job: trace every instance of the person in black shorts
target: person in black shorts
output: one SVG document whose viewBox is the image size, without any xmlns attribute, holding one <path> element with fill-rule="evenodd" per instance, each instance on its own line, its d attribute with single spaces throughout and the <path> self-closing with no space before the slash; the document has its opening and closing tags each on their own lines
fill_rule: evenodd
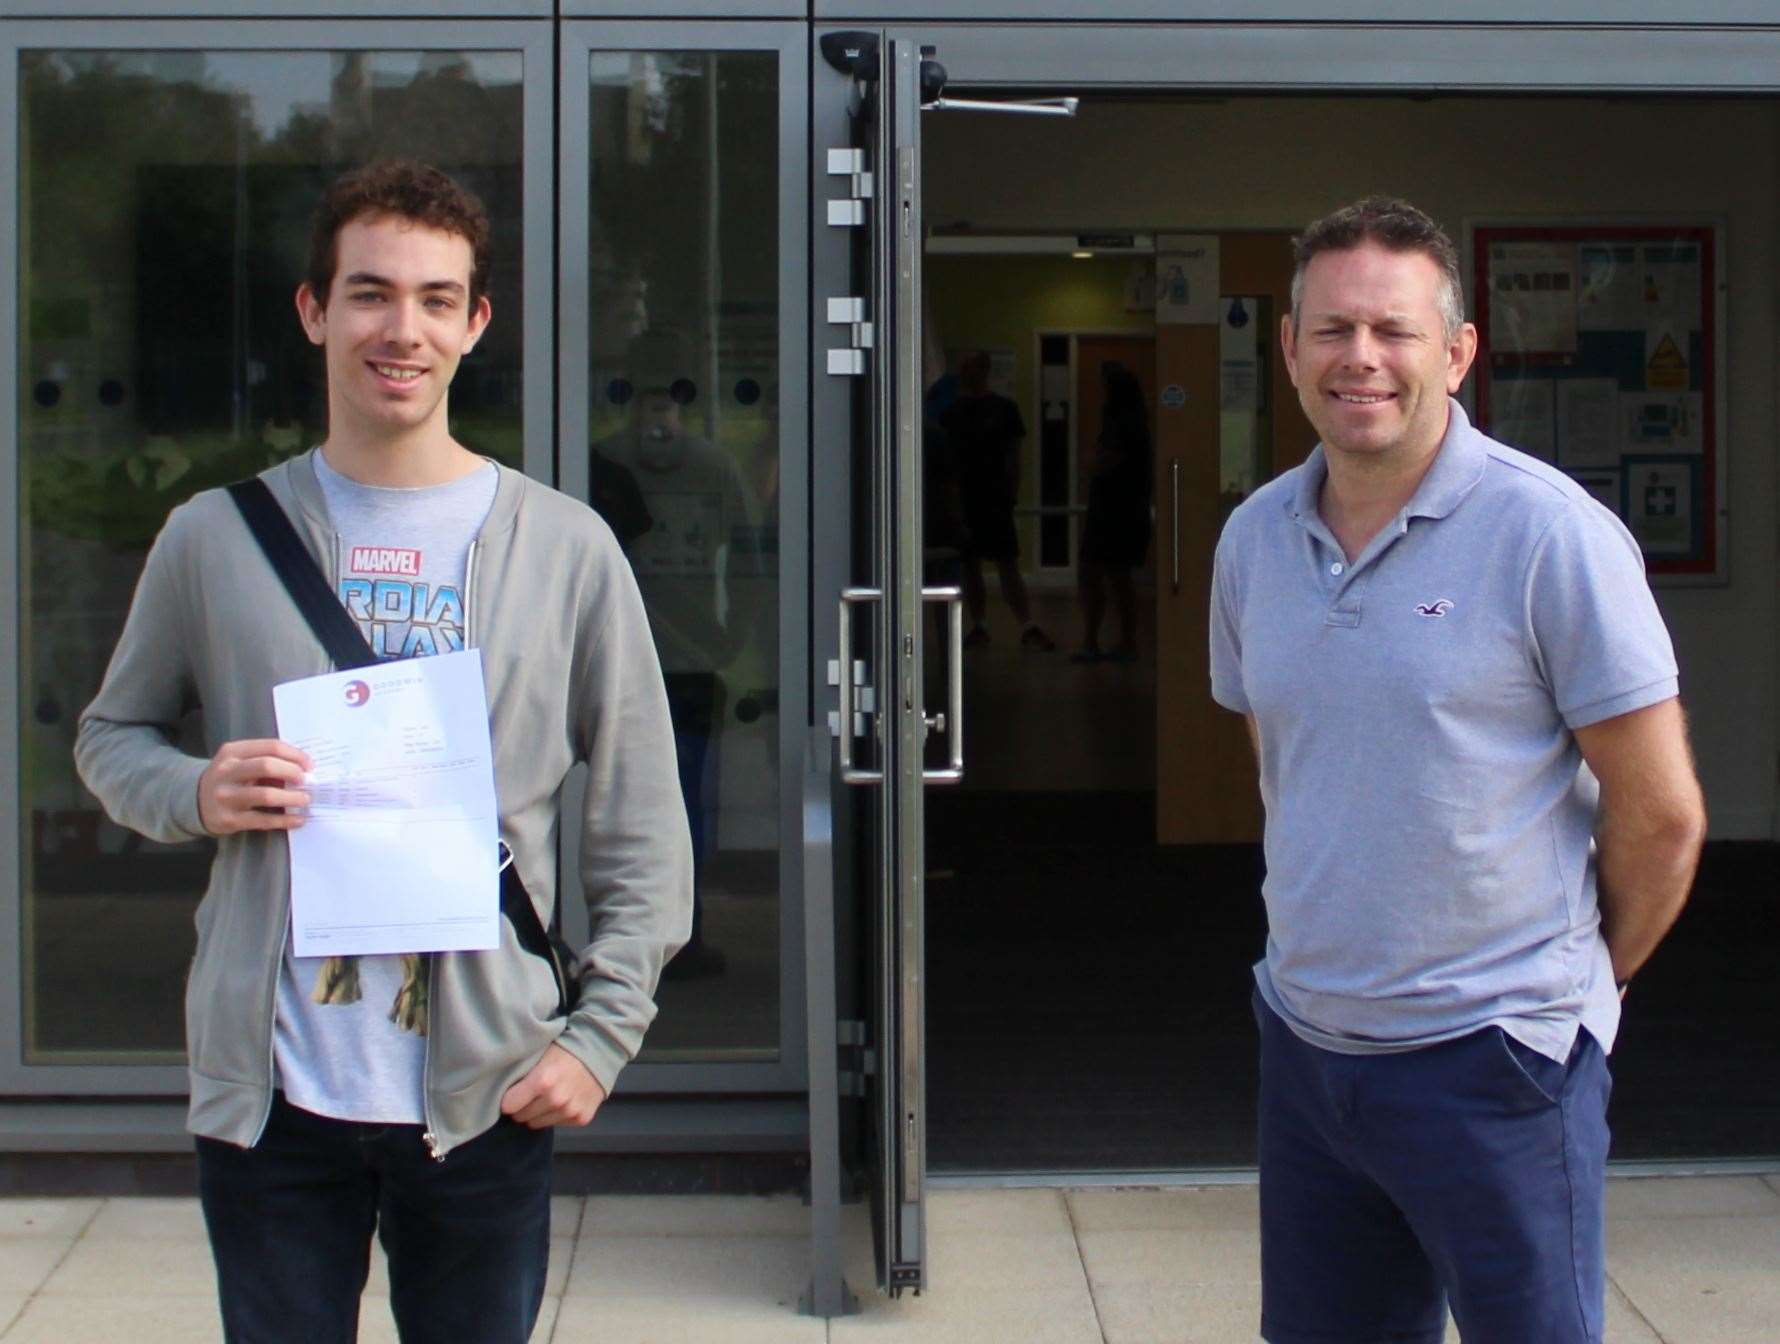
<svg viewBox="0 0 1780 1344">
<path fill-rule="evenodd" d="M 1078 568 L 1079 589 L 1084 619 L 1084 643 L 1071 660 L 1130 662 L 1136 659 L 1136 602 L 1132 572 L 1146 560 L 1151 534 L 1151 445 L 1143 391 L 1135 375 L 1123 365 L 1112 361 L 1102 364 L 1103 417 L 1091 473 Z M 1104 652 L 1098 642 L 1109 586 L 1119 627 L 1119 642 Z"/>
<path fill-rule="evenodd" d="M 1054 642 L 1033 622 L 1026 590 L 1018 564 L 1018 540 L 1013 519 L 1020 475 L 1020 445 L 1026 431 L 1015 403 L 989 389 L 990 358 L 981 350 L 966 357 L 958 371 L 958 397 L 942 416 L 958 478 L 965 529 L 962 574 L 964 594 L 971 625 L 964 642 L 974 646 L 989 642 L 985 618 L 986 595 L 981 562 L 988 559 L 996 563 L 1002 594 L 1022 627 L 1021 644 L 1044 651 L 1053 650 Z"/>
</svg>

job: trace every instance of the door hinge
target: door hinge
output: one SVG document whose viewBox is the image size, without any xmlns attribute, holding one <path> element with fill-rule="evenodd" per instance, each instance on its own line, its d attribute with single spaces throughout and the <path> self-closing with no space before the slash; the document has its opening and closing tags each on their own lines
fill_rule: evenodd
<svg viewBox="0 0 1780 1344">
<path fill-rule="evenodd" d="M 827 322 L 831 325 L 842 326 L 848 329 L 849 346 L 827 350 L 827 371 L 831 374 L 846 376 L 860 376 L 866 372 L 867 361 L 866 352 L 873 346 L 875 339 L 874 324 L 866 317 L 866 299 L 854 296 L 828 297 L 826 310 Z"/>
<path fill-rule="evenodd" d="M 841 1019 L 837 1024 L 837 1042 L 839 1049 L 838 1089 L 841 1095 L 851 1097 L 864 1097 L 866 1093 L 866 1080 L 877 1073 L 876 1052 L 869 1047 L 867 1024 L 860 1019 Z"/>
<path fill-rule="evenodd" d="M 871 719 L 875 711 L 875 690 L 869 683 L 869 670 L 865 659 L 856 659 L 852 666 L 854 693 L 853 737 L 867 737 L 871 730 Z M 832 659 L 828 661 L 827 684 L 838 687 L 840 679 L 839 661 Z M 830 710 L 826 716 L 831 736 L 838 737 L 840 733 L 840 718 L 838 710 Z"/>
<path fill-rule="evenodd" d="M 867 222 L 867 203 L 874 194 L 873 174 L 866 166 L 866 152 L 861 148 L 830 148 L 827 157 L 828 175 L 847 178 L 847 196 L 827 201 L 827 222 L 834 227 L 860 227 Z"/>
</svg>

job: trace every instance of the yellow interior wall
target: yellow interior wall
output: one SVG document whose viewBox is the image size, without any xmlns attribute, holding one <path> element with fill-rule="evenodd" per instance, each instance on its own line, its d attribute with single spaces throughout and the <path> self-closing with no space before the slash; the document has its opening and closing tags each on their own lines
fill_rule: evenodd
<svg viewBox="0 0 1780 1344">
<path fill-rule="evenodd" d="M 1014 396 L 1028 432 L 1022 459 L 1021 504 L 1035 503 L 1038 491 L 1038 356 L 1036 332 L 1069 330 L 1153 333 L 1153 314 L 1125 312 L 1125 289 L 1134 259 L 1129 256 L 1100 256 L 1079 260 L 1066 255 L 1017 256 L 929 255 L 925 262 L 930 315 L 939 347 L 946 351 L 1005 348 L 1015 352 Z M 1037 522 L 1029 518 L 1020 522 L 1022 564 L 1029 572 L 1037 563 Z"/>
</svg>

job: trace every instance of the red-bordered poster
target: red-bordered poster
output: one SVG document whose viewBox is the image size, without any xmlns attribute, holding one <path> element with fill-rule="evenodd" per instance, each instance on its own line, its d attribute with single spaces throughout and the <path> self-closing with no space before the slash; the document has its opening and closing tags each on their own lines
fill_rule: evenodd
<svg viewBox="0 0 1780 1344">
<path fill-rule="evenodd" d="M 1717 228 L 1713 225 L 1479 225 L 1472 230 L 1476 320 L 1481 338 L 1475 380 L 1477 423 L 1491 436 L 1560 467 L 1621 517 L 1639 541 L 1651 573 L 1711 577 L 1721 574 L 1718 437 L 1721 415 L 1718 373 Z"/>
</svg>

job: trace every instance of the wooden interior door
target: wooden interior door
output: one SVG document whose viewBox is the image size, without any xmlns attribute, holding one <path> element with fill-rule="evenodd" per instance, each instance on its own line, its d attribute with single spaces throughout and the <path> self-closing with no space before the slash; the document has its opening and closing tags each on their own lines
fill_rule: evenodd
<svg viewBox="0 0 1780 1344">
<path fill-rule="evenodd" d="M 1156 382 L 1162 389 L 1177 385 L 1186 395 L 1177 405 L 1156 405 L 1157 783 L 1157 843 L 1257 843 L 1261 837 L 1262 812 L 1252 752 L 1241 719 L 1215 703 L 1210 696 L 1208 634 L 1210 592 L 1214 547 L 1230 504 L 1220 496 L 1220 339 L 1218 325 L 1159 325 L 1156 340 Z M 1302 461 L 1316 441 L 1278 351 L 1277 326 L 1289 309 L 1292 259 L 1289 235 L 1281 233 L 1225 233 L 1220 235 L 1220 294 L 1267 297 L 1274 330 L 1267 374 L 1273 475 Z"/>
</svg>

